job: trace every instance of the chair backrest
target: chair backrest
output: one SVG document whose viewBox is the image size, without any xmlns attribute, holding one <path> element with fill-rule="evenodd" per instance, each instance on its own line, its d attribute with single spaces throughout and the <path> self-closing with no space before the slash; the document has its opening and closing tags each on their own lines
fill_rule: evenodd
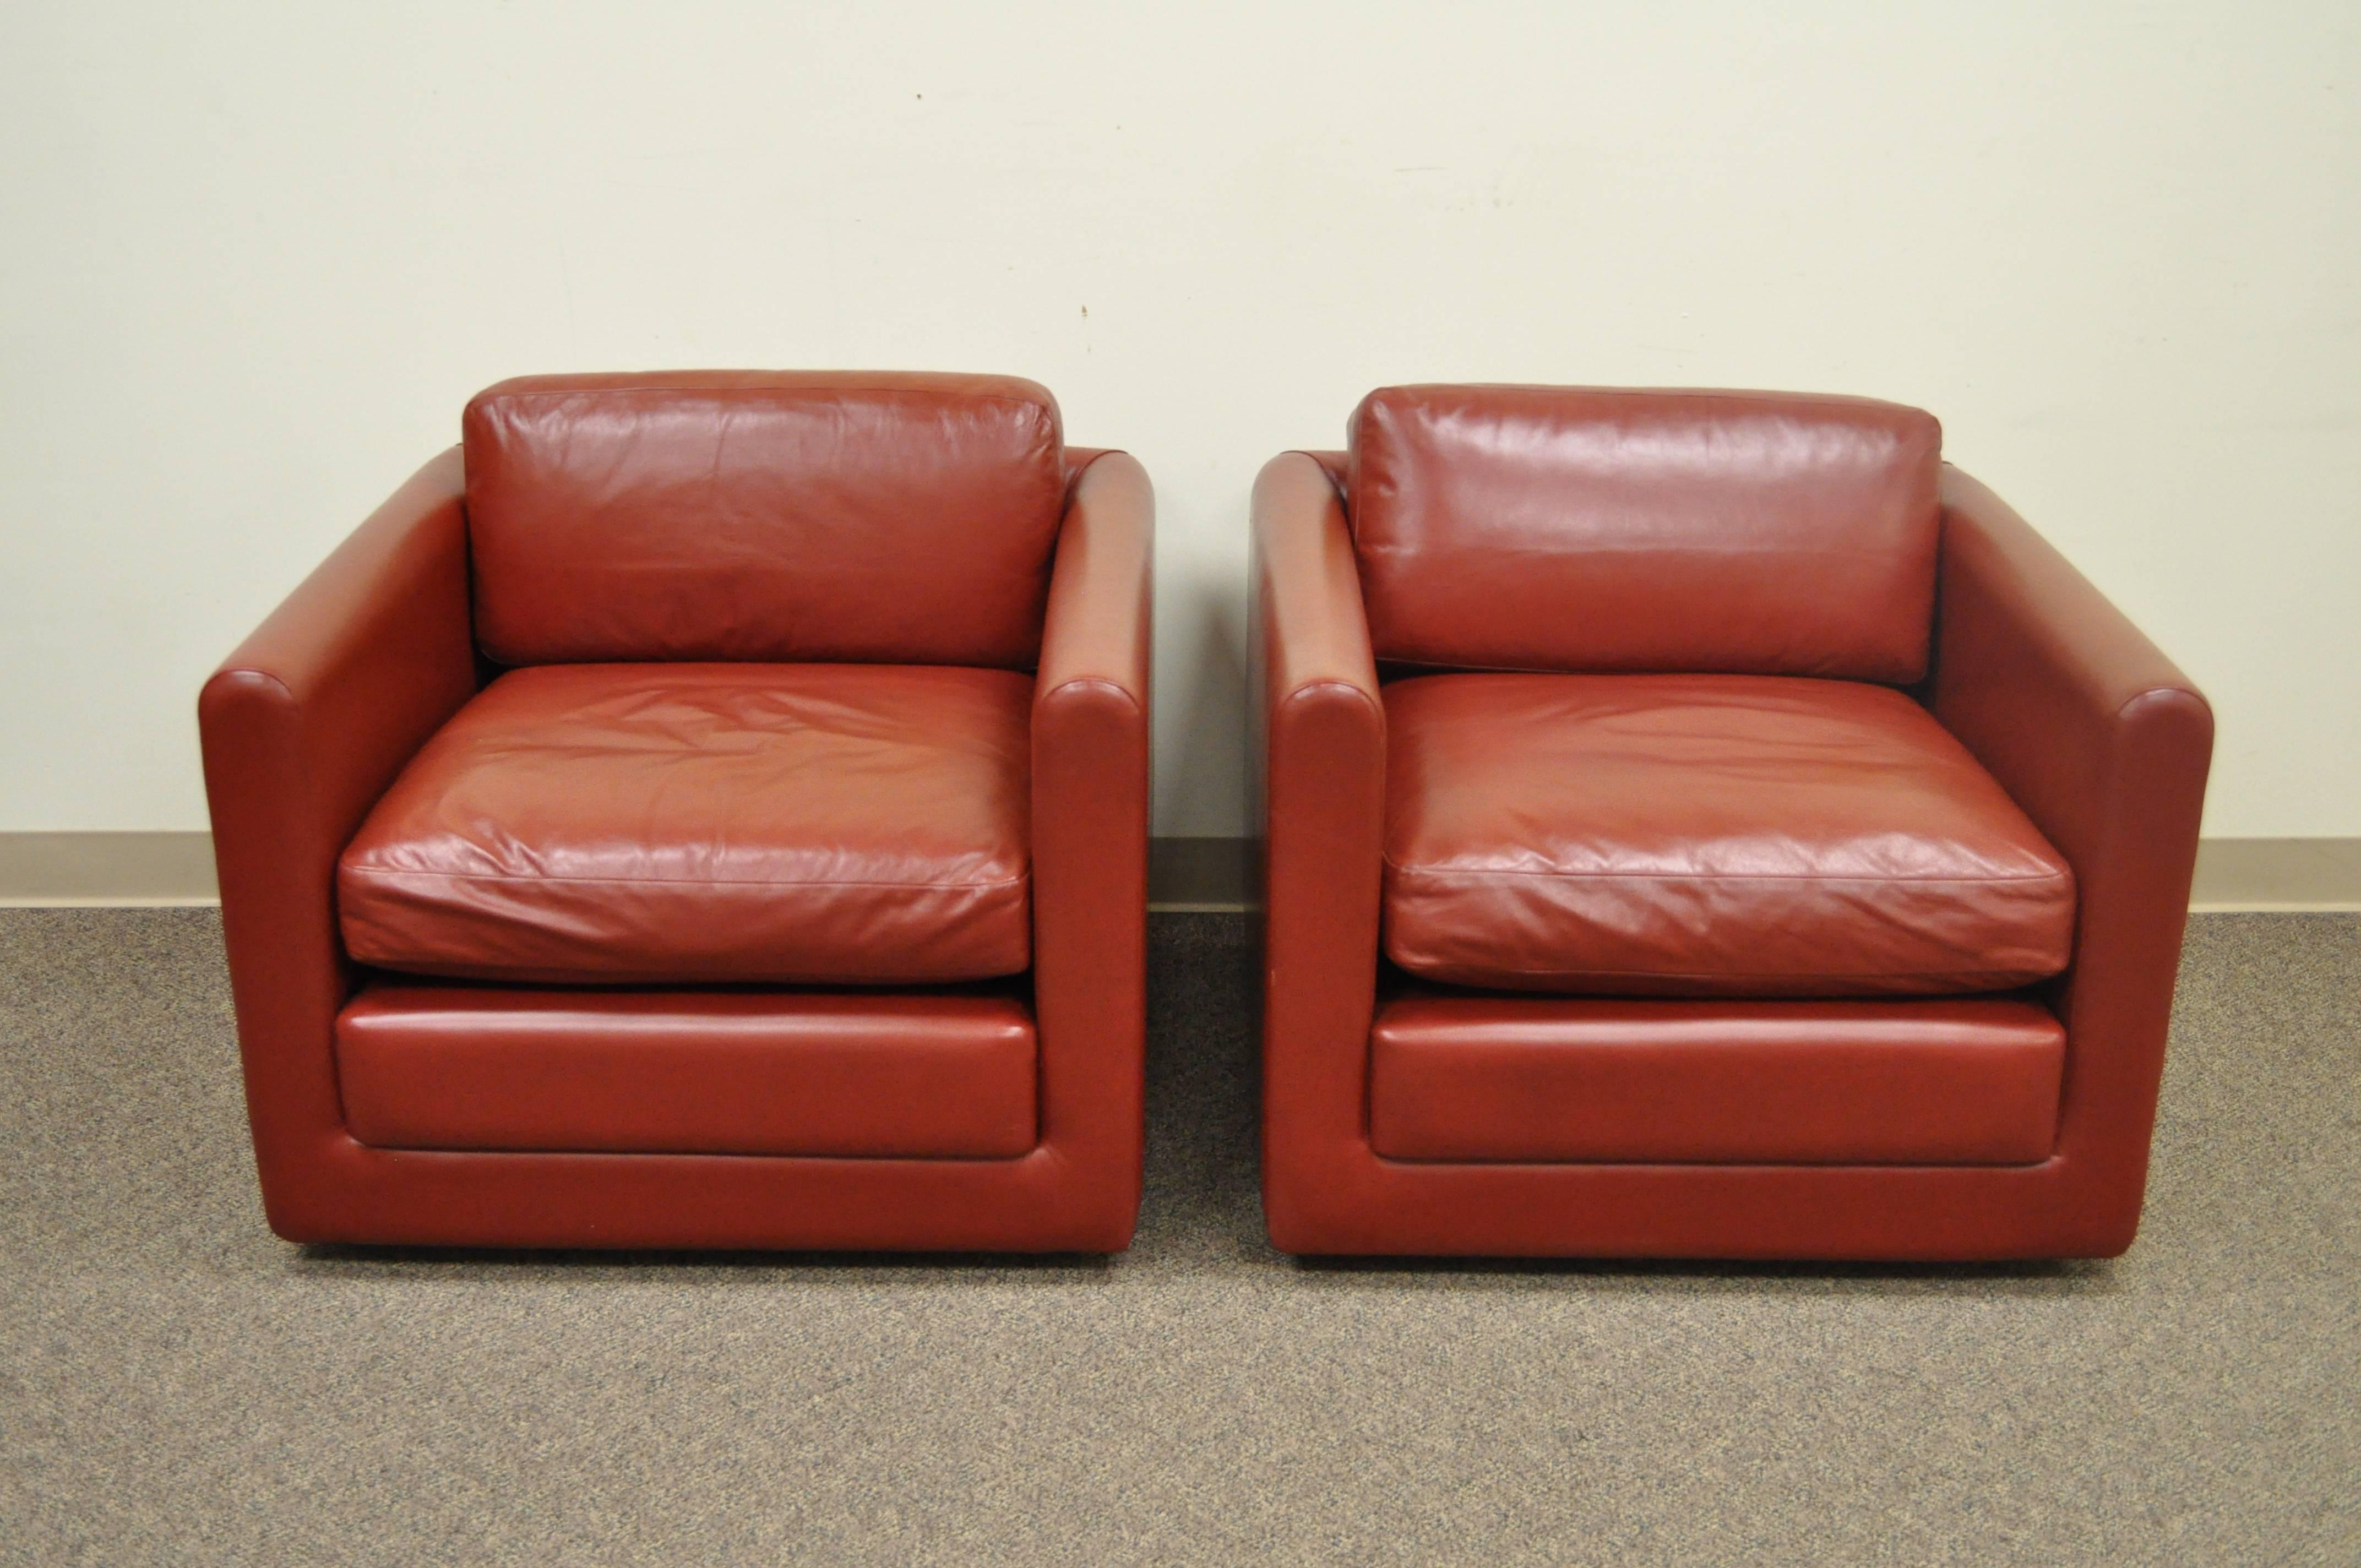
<svg viewBox="0 0 2361 1568">
<path fill-rule="evenodd" d="M 1027 667 L 1036 660 L 1066 483 L 1059 410 L 1046 389 L 1017 378 L 909 373 L 692 372 L 526 378 L 496 384 L 468 403 L 462 427 L 478 640 L 487 656 L 504 664 L 614 661 L 884 662 Z"/>
<path fill-rule="evenodd" d="M 1400 663 L 1463 668 L 1812 674 L 1906 684 L 1923 675 L 1928 656 L 1938 525 L 1939 425 L 1925 411 L 1866 400 L 1771 393 L 1415 385 L 1371 392 L 1351 420 L 1345 490 L 1376 656 Z"/>
</svg>

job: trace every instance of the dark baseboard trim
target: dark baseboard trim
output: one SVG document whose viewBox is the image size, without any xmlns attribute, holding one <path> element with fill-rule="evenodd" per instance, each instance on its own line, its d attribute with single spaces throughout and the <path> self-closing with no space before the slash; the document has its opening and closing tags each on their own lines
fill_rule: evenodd
<svg viewBox="0 0 2361 1568">
<path fill-rule="evenodd" d="M 1172 912 L 1240 912 L 1259 900 L 1256 883 L 1254 840 L 1241 838 L 1158 838 L 1151 842 L 1149 885 L 1150 909 Z"/>
<path fill-rule="evenodd" d="M 209 835 L 202 832 L 0 832 L 0 906 L 162 905 L 210 904 L 217 900 Z M 2191 904 L 2195 911 L 2361 911 L 2361 838 L 2327 839 L 2213 839 L 2202 843 Z M 1159 838 L 1151 844 L 1150 908 L 1171 912 L 1236 912 L 1257 902 L 1254 842 L 1244 838 Z"/>
</svg>

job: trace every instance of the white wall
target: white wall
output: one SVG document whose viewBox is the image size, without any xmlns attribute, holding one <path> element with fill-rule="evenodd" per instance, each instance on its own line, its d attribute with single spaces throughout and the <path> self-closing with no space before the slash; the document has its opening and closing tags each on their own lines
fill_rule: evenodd
<svg viewBox="0 0 2361 1568">
<path fill-rule="evenodd" d="M 0 830 L 202 828 L 192 699 L 204 671 L 382 495 L 454 433 L 467 394 L 517 371 L 695 365 L 969 367 L 1034 375 L 1060 395 L 1072 438 L 1136 450 L 1159 487 L 1159 832 L 1238 832 L 1245 497 L 1257 466 L 1282 446 L 1337 444 L 1348 408 L 1369 385 L 1411 379 L 1517 379 L 1843 389 L 1921 403 L 1944 418 L 1951 454 L 2015 502 L 2196 676 L 2222 718 L 2209 832 L 2235 836 L 2361 835 L 2361 8 L 2351 5 L 1646 4 L 1460 6 L 704 5 L 95 4 L 16 7 L 0 47 Z"/>
</svg>

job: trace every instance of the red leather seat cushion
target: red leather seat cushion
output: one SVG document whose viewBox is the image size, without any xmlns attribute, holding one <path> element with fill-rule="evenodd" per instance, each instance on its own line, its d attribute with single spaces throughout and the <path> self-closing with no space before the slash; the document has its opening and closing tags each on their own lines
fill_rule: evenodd
<svg viewBox="0 0 2361 1568">
<path fill-rule="evenodd" d="M 1610 994 L 1811 996 L 1970 992 L 2015 987 L 2060 972 L 2070 956 L 2076 894 L 2068 864 L 1964 748 L 1903 693 L 1863 684 L 1777 676 L 1455 674 L 1405 679 L 1383 689 L 1389 735 L 1383 920 L 1385 951 L 1411 974 L 1461 985 Z"/>
<path fill-rule="evenodd" d="M 1719 1002 L 1403 997 L 1381 1009 L 1373 1032 L 1369 1122 L 1375 1152 L 1397 1159 L 1466 1161 L 1911 1164 L 2018 1164 L 2048 1159 L 2055 1141 L 2064 1052 L 2064 1028 L 2046 1008 L 2026 1001 L 1984 999 L 1901 1002 Z"/>
<path fill-rule="evenodd" d="M 1016 1157 L 1035 1145 L 1038 1056 L 1034 1023 L 1021 1002 L 1002 996 L 714 992 L 575 993 L 381 982 L 364 989 L 336 1021 L 337 1075 L 348 1127 L 360 1142 L 379 1147 L 931 1157 Z"/>
<path fill-rule="evenodd" d="M 1029 676 L 974 668 L 863 665 L 544 665 L 505 674 L 460 710 L 400 775 L 338 862 L 339 916 L 347 950 L 363 963 L 423 974 L 555 983 L 660 984 L 722 981 L 891 983 L 964 981 L 1019 972 L 1029 963 L 1028 781 Z"/>
</svg>

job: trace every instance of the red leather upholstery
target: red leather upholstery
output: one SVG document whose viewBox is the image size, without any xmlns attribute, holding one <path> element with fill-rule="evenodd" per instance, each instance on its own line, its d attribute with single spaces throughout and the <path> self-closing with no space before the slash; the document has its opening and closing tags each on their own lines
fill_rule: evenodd
<svg viewBox="0 0 2361 1568">
<path fill-rule="evenodd" d="M 1149 834 L 1153 498 L 1146 470 L 1128 455 L 1109 453 L 1087 463 L 1077 477 L 1056 555 L 1032 709 L 1033 983 L 1043 1059 L 1041 1136 L 1061 1176 L 1103 1229 L 1127 1239 L 1140 1200 L 1144 1140 L 1144 1058 Z"/>
<path fill-rule="evenodd" d="M 1929 707 L 2019 803 L 2077 872 L 2079 897 L 2073 965 L 2048 996 L 2069 1029 L 2069 1063 L 2061 1106 L 2060 1158 L 2070 1157 L 2074 1206 L 2100 1233 L 2094 1253 L 2111 1255 L 2130 1245 L 2138 1222 L 2213 736 L 2212 709 L 2184 674 L 2014 510 L 1971 477 L 1945 467 L 1942 588 Z"/>
<path fill-rule="evenodd" d="M 1038 1053 L 1032 1017 L 1011 996 L 732 992 L 573 992 L 379 982 L 364 989 L 336 1018 L 336 1058 L 347 1125 L 360 1143 L 387 1148 L 1006 1158 L 1023 1155 L 1035 1145 Z"/>
<path fill-rule="evenodd" d="M 2069 565 L 1980 486 L 1948 469 L 1941 477 L 1941 604 L 1927 697 L 1932 713 L 1994 777 L 2075 873 L 2075 935 L 2070 968 L 2039 993 L 2067 1033 L 2055 1141 L 2047 1158 L 2020 1165 L 1394 1159 L 1372 1146 L 1372 1031 L 1378 977 L 1388 730 L 1336 455 L 1294 455 L 1267 466 L 1255 489 L 1252 633 L 1265 832 L 1264 1196 L 1273 1242 L 1297 1253 L 1949 1259 L 2115 1255 L 2134 1239 L 2211 741 L 2211 716 L 2187 680 Z M 1769 1015 L 1783 1003 L 1732 1002 Z M 1884 1005 L 1940 1009 L 1932 1000 Z"/>
<path fill-rule="evenodd" d="M 840 1157 L 379 1148 L 355 1138 L 339 1095 L 335 1024 L 361 976 L 343 948 L 334 903 L 337 859 L 398 774 L 477 688 L 468 599 L 468 527 L 459 453 L 434 461 L 289 598 L 205 685 L 200 718 L 234 999 L 264 1203 L 272 1228 L 290 1240 L 511 1246 L 871 1248 L 1107 1252 L 1127 1245 L 1138 1204 L 1148 800 L 1148 598 L 1152 498 L 1139 465 L 1120 454 L 1059 455 L 1065 500 L 1038 632 L 1041 654 L 1030 715 L 1034 1014 L 1038 1045 L 1037 1139 L 1016 1157 Z"/>
<path fill-rule="evenodd" d="M 2025 1000 L 1947 1000 L 1934 1003 L 1670 1002 L 1410 995 L 1384 1003 L 1373 1025 L 1369 1139 L 1377 1155 L 1396 1160 L 2003 1165 L 2041 1162 L 2053 1148 L 2066 1035 L 2048 1009 Z"/>
<path fill-rule="evenodd" d="M 274 1229 L 292 1239 L 331 1239 L 343 1203 L 325 1165 L 352 1143 L 343 1125 L 330 1032 L 356 977 L 338 938 L 333 900 L 335 860 L 365 816 L 426 739 L 475 693 L 476 670 L 468 624 L 467 534 L 460 453 L 455 447 L 429 462 L 335 551 L 214 673 L 199 696 L 200 735 L 247 1102 L 265 1206 Z"/>
<path fill-rule="evenodd" d="M 1893 682 L 1915 681 L 1925 672 L 1935 576 L 1938 426 L 1923 411 L 1862 400 L 1764 393 L 1428 386 L 1382 389 L 1365 400 L 1352 420 L 1348 474 L 1355 541 L 1374 649 L 1378 659 L 1424 665 L 1544 671 L 1663 671 L 1806 674 Z"/>
<path fill-rule="evenodd" d="M 1950 994 L 2012 988 L 2059 973 L 2070 959 L 2074 907 L 2071 871 L 1964 747 L 1901 692 L 1858 683 L 1774 676 L 1448 674 L 1394 682 L 1382 690 L 1389 733 L 1384 937 L 1386 954 L 1411 973 L 1462 985 L 1578 993 L 1740 996 Z"/>
<path fill-rule="evenodd" d="M 497 679 L 421 750 L 365 823 L 339 863 L 339 905 L 346 950 L 364 963 L 421 974 L 555 983 L 902 983 L 964 981 L 1021 972 L 1029 961 L 1027 786 L 1031 679 L 1011 672 L 941 666 L 796 664 L 588 664 L 522 668 Z"/>
<path fill-rule="evenodd" d="M 642 375 L 538 377 L 503 382 L 476 398 L 463 420 L 478 641 L 500 663 L 650 660 L 843 661 L 1030 666 L 1039 649 L 1048 573 L 1066 487 L 1057 406 L 1046 389 L 1016 378 L 897 373 L 669 372 Z"/>
</svg>

